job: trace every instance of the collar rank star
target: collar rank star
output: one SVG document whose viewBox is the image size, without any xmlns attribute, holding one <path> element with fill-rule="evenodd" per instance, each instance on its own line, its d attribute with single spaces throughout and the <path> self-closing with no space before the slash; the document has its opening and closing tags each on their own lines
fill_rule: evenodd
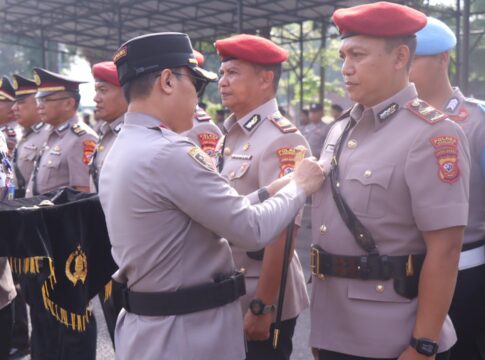
<svg viewBox="0 0 485 360">
<path fill-rule="evenodd" d="M 261 120 L 261 116 L 259 114 L 255 114 L 244 124 L 244 127 L 247 131 L 251 131 Z"/>
<path fill-rule="evenodd" d="M 383 122 L 388 119 L 392 117 L 395 113 L 396 114 L 399 108 L 399 105 L 395 103 L 393 103 L 391 104 L 383 110 L 377 114 L 378 117 L 381 122 Z"/>
</svg>

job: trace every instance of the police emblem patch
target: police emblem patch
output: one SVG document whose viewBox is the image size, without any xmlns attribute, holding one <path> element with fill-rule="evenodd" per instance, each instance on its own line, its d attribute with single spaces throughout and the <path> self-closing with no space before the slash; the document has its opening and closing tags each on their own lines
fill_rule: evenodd
<svg viewBox="0 0 485 360">
<path fill-rule="evenodd" d="M 391 104 L 383 110 L 377 114 L 378 117 L 381 122 L 382 122 L 390 118 L 395 114 L 396 114 L 399 108 L 399 106 L 397 103 L 393 103 Z"/>
<path fill-rule="evenodd" d="M 251 131 L 261 120 L 261 116 L 259 114 L 255 114 L 243 125 L 244 127 L 247 131 Z"/>
<path fill-rule="evenodd" d="M 434 137 L 430 140 L 432 144 L 435 149 L 435 156 L 436 156 L 439 168 L 438 174 L 441 181 L 449 183 L 453 183 L 457 181 L 460 173 L 459 169 L 458 160 L 458 141 L 456 137 L 450 136 L 440 136 Z"/>
<path fill-rule="evenodd" d="M 213 160 L 203 151 L 200 148 L 196 147 L 192 147 L 188 150 L 187 154 L 195 160 L 195 161 L 206 169 L 212 171 L 216 171 L 216 169 Z"/>
<path fill-rule="evenodd" d="M 83 156 L 82 160 L 85 165 L 88 165 L 90 162 L 96 148 L 96 142 L 92 140 L 87 140 L 83 141 Z"/>
<path fill-rule="evenodd" d="M 216 147 L 220 136 L 214 133 L 200 133 L 197 135 L 199 140 L 200 146 L 204 152 L 206 152 L 210 157 L 215 156 L 216 152 Z"/>
<path fill-rule="evenodd" d="M 88 267 L 87 266 L 87 257 L 85 253 L 81 248 L 79 244 L 77 249 L 70 254 L 66 262 L 65 269 L 66 276 L 73 284 L 75 287 L 79 280 L 83 284 L 85 283 L 87 276 Z"/>
</svg>

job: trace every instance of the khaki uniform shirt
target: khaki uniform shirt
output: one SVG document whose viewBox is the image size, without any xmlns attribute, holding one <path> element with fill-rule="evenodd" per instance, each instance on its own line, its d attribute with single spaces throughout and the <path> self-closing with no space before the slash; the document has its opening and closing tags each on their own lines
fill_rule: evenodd
<svg viewBox="0 0 485 360">
<path fill-rule="evenodd" d="M 339 182 L 343 197 L 355 214 L 372 235 L 381 255 L 397 256 L 426 253 L 422 232 L 467 225 L 470 163 L 468 144 L 463 132 L 452 120 L 444 119 L 431 124 L 410 109 L 410 104 L 415 103 L 417 95 L 414 85 L 410 85 L 375 107 L 365 109 L 357 104 L 351 111 L 351 118 L 357 122 L 344 142 L 339 160 Z M 327 276 L 324 281 L 313 276 L 310 345 L 314 347 L 359 356 L 378 358 L 396 358 L 408 346 L 416 318 L 417 298 L 411 300 L 398 295 L 393 289 L 393 280 L 382 281 L 350 279 Z M 326 181 L 320 191 L 313 195 L 312 222 L 312 242 L 332 254 L 357 256 L 365 254 L 343 222 L 332 196 L 330 181 Z M 335 145 L 350 118 L 335 122 L 325 143 L 321 158 L 328 168 Z M 447 351 L 456 342 L 456 335 L 449 317 L 444 322 L 439 342 L 439 352 Z"/>
<path fill-rule="evenodd" d="M 48 133 L 46 130 L 47 126 L 42 121 L 30 127 L 23 130 L 23 134 L 19 141 L 15 150 L 14 161 L 15 161 L 16 169 L 20 173 L 24 180 L 26 186 L 32 174 L 36 157 L 37 156 L 46 140 Z M 17 174 L 17 186 L 19 182 L 19 177 Z"/>
<path fill-rule="evenodd" d="M 11 270 L 7 258 L 0 257 L 0 310 L 12 302 L 16 295 L 16 292 L 11 273 Z M 4 166 L 0 161 L 0 175 L 1 179 L 0 188 L 0 193 L 4 193 L 5 190 L 4 187 L 6 179 L 10 172 Z M 0 132 L 0 151 L 6 155 L 7 151 L 7 146 L 4 137 Z M 1 153 L 0 157 L 2 157 Z"/>
<path fill-rule="evenodd" d="M 90 179 L 89 186 L 91 192 L 97 192 L 93 177 L 93 172 L 96 171 L 98 175 L 98 182 L 99 180 L 99 175 L 105 159 L 115 140 L 122 127 L 124 119 L 124 114 L 111 123 L 103 122 L 103 124 L 99 130 L 99 136 L 97 144 L 89 165 Z"/>
<path fill-rule="evenodd" d="M 272 99 L 237 121 L 232 115 L 226 120 L 224 125 L 227 132 L 224 141 L 224 164 L 221 174 L 228 180 L 230 185 L 240 194 L 245 195 L 269 184 L 274 180 L 292 171 L 294 166 L 294 156 L 293 149 L 297 146 L 304 146 L 307 150 L 309 146 L 299 131 L 286 119 L 279 114 L 276 100 Z M 304 276 L 296 250 L 289 267 L 282 317 L 283 320 L 294 318 L 304 309 L 308 307 L 309 303 Z M 244 314 L 248 309 L 249 302 L 254 298 L 259 277 L 261 271 L 262 261 L 255 260 L 248 257 L 246 250 L 236 246 L 231 238 L 227 240 L 235 245 L 232 248 L 236 267 L 246 269 L 246 287 L 247 293 L 241 300 Z M 281 268 L 273 271 L 281 272 Z"/>
<path fill-rule="evenodd" d="M 311 122 L 305 126 L 305 137 L 311 149 L 312 154 L 317 157 L 318 157 L 321 152 L 325 139 L 330 128 L 331 127 L 322 121 L 316 124 Z"/>
<path fill-rule="evenodd" d="M 83 122 L 78 120 L 76 115 L 55 128 L 49 126 L 47 138 L 46 142 L 42 149 L 39 163 L 35 165 L 39 167 L 36 178 L 37 184 L 37 189 L 40 194 L 57 189 L 64 186 L 80 186 L 89 187 L 89 170 L 88 165 L 90 161 L 96 145 L 97 136 L 91 128 Z M 27 188 L 26 197 L 33 197 L 35 168 Z"/>
<path fill-rule="evenodd" d="M 470 185 L 469 214 L 468 225 L 465 230 L 465 236 L 464 243 L 467 244 L 481 240 L 485 240 L 485 176 L 481 170 L 480 157 L 485 149 L 485 110 L 481 109 L 475 101 L 466 99 L 459 89 L 455 88 L 452 96 L 447 102 L 442 110 L 444 112 L 462 128 L 466 135 L 470 145 L 471 163 Z"/>
<path fill-rule="evenodd" d="M 202 149 L 210 156 L 214 158 L 216 153 L 215 151 L 219 140 L 222 136 L 222 132 L 220 130 L 213 122 L 208 114 L 204 110 L 199 107 L 197 107 L 193 120 L 193 128 L 181 134 L 182 135 L 186 136 L 190 139 Z"/>
<path fill-rule="evenodd" d="M 255 250 L 264 246 L 291 220 L 305 201 L 305 193 L 293 183 L 263 204 L 251 206 L 248 199 L 237 194 L 217 172 L 210 158 L 185 137 L 160 127 L 158 120 L 142 113 L 128 112 L 125 116 L 125 123 L 108 155 L 101 171 L 99 196 L 105 215 L 114 259 L 120 269 L 114 277 L 134 291 L 147 292 L 174 291 L 181 288 L 212 282 L 216 275 L 233 272 L 234 266 L 229 245 L 222 237 L 229 238 L 236 244 Z M 218 308 L 179 316 L 155 317 L 140 316 L 121 310 L 115 330 L 117 359 L 220 360 L 245 358 L 242 318 L 239 301 Z"/>
</svg>

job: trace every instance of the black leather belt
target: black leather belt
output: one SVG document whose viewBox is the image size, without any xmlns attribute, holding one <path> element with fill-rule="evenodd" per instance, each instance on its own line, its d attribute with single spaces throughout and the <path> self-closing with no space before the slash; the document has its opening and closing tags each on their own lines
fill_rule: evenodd
<svg viewBox="0 0 485 360">
<path fill-rule="evenodd" d="M 230 275 L 218 277 L 214 282 L 181 289 L 173 292 L 137 292 L 131 291 L 123 284 L 122 293 L 122 305 L 127 312 L 145 316 L 163 316 L 180 315 L 202 311 L 222 306 L 235 301 L 246 293 L 244 275 L 238 271 Z"/>
<path fill-rule="evenodd" d="M 485 244 L 485 239 L 483 239 L 471 243 L 463 244 L 462 246 L 462 250 L 460 251 L 466 251 L 474 249 L 479 247 Z"/>
<path fill-rule="evenodd" d="M 316 245 L 312 245 L 311 252 L 311 266 L 312 274 L 323 280 L 326 276 L 330 276 L 368 280 L 384 280 L 404 278 L 412 276 L 419 273 L 424 259 L 424 255 L 393 256 L 379 255 L 351 256 L 335 255 L 328 253 Z"/>
</svg>

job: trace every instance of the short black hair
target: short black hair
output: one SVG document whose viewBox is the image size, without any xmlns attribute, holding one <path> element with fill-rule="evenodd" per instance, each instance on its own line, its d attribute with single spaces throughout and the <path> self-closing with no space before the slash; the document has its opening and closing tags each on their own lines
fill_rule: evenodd
<svg viewBox="0 0 485 360">
<path fill-rule="evenodd" d="M 414 57 L 417 45 L 417 40 L 415 34 L 411 35 L 398 37 L 385 38 L 385 48 L 388 53 L 398 46 L 403 45 L 408 46 L 410 54 L 408 62 L 406 65 L 406 67 L 409 73 Z"/>
<path fill-rule="evenodd" d="M 66 91 L 66 93 L 68 96 L 73 98 L 75 102 L 75 109 L 77 110 L 79 107 L 80 103 L 80 99 L 81 97 L 79 92 L 77 91 Z"/>
<path fill-rule="evenodd" d="M 278 64 L 274 64 L 262 65 L 261 66 L 264 70 L 273 72 L 273 84 L 274 92 L 276 93 L 278 89 L 279 83 L 281 77 L 282 69 L 282 65 L 283 64 L 279 63 Z"/>
</svg>

